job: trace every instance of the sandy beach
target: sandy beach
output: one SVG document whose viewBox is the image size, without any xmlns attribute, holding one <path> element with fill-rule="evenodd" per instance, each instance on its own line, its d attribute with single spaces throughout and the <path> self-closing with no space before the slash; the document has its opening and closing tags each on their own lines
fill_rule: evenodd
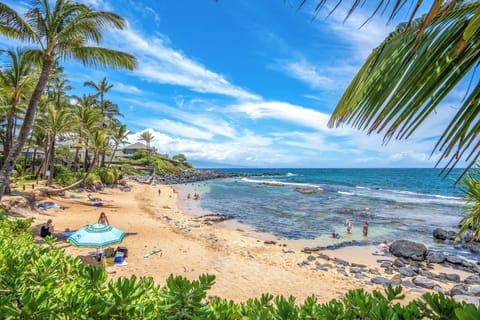
<svg viewBox="0 0 480 320">
<path fill-rule="evenodd" d="M 181 275 L 193 280 L 206 273 L 216 275 L 216 282 L 208 296 L 216 296 L 243 302 L 249 298 L 259 297 L 263 293 L 287 296 L 294 295 L 299 303 L 311 295 L 315 295 L 321 303 L 336 298 L 341 298 L 349 289 L 364 288 L 369 291 L 383 287 L 368 283 L 370 278 L 380 275 L 390 279 L 393 275 L 385 275 L 376 260 L 393 258 L 373 256 L 374 247 L 351 247 L 322 253 L 354 263 L 366 264 L 368 271 L 365 279 L 356 279 L 346 266 L 346 275 L 337 271 L 339 264 L 319 258 L 317 252 L 310 256 L 300 251 L 303 243 L 261 238 L 247 228 L 231 223 L 208 224 L 191 214 L 183 214 L 177 205 L 177 199 L 185 196 L 175 192 L 173 186 L 163 185 L 152 186 L 129 182 L 132 186 L 131 192 L 123 192 L 115 187 L 91 194 L 103 200 L 104 207 L 95 207 L 87 197 L 88 192 L 76 193 L 73 199 L 68 192 L 65 197 L 51 197 L 43 200 L 58 203 L 62 209 L 34 210 L 15 210 L 23 215 L 35 217 L 36 238 L 41 242 L 38 231 L 42 223 L 52 218 L 56 234 L 66 230 L 75 230 L 86 225 L 96 223 L 101 212 L 105 212 L 111 225 L 125 231 L 127 235 L 121 245 L 128 248 L 127 265 L 107 267 L 109 277 L 114 279 L 132 275 L 153 277 L 157 284 L 163 284 L 170 274 Z M 72 255 L 80 257 L 85 263 L 97 263 L 89 254 L 93 249 L 73 247 L 64 237 L 59 236 L 58 245 Z M 404 289 L 408 301 L 421 294 Z M 327 270 L 315 270 L 316 263 L 321 263 Z M 159 248 L 159 253 L 144 257 L 148 252 Z M 459 271 L 449 269 L 450 273 L 455 272 L 464 277 Z"/>
</svg>

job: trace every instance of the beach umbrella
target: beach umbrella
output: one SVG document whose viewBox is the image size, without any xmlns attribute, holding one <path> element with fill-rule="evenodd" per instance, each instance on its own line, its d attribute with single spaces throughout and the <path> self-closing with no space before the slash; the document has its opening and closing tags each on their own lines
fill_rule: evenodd
<svg viewBox="0 0 480 320">
<path fill-rule="evenodd" d="M 68 237 L 67 241 L 68 241 L 75 246 L 79 247 L 96 248 L 97 250 L 97 257 L 98 255 L 98 249 L 111 245 L 121 243 L 126 234 L 126 233 L 116 228 L 109 225 L 101 224 L 95 224 L 91 225 L 88 225 L 81 228 Z"/>
</svg>

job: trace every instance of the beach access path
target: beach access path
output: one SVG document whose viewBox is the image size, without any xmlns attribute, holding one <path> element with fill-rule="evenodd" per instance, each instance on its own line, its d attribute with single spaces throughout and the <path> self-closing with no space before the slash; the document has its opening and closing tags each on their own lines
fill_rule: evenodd
<svg viewBox="0 0 480 320">
<path fill-rule="evenodd" d="M 147 185 L 129 182 L 132 186 L 131 192 L 123 192 L 117 188 L 108 188 L 101 192 L 96 192 L 92 195 L 105 200 L 103 207 L 94 207 L 87 197 L 87 192 L 75 194 L 75 198 L 69 196 L 48 198 L 44 201 L 54 201 L 63 208 L 28 212 L 23 213 L 35 217 L 34 227 L 38 229 L 47 219 L 52 219 L 57 233 L 67 230 L 73 231 L 86 225 L 96 223 L 101 212 L 105 212 L 111 225 L 125 231 L 127 235 L 121 245 L 128 248 L 127 266 L 107 267 L 109 277 L 114 278 L 136 276 L 152 276 L 156 283 L 162 285 L 171 274 L 183 276 L 191 280 L 196 280 L 200 274 L 214 274 L 217 281 L 207 296 L 216 296 L 237 301 L 244 301 L 250 298 L 258 298 L 264 293 L 287 296 L 294 295 L 301 304 L 309 295 L 315 295 L 321 303 L 337 298 L 341 298 L 350 289 L 364 288 L 368 291 L 375 289 L 384 290 L 380 285 L 365 284 L 367 279 L 356 279 L 353 274 L 339 272 L 337 268 L 343 267 L 332 261 L 322 261 L 327 270 L 314 269 L 316 261 L 311 260 L 308 265 L 298 265 L 309 259 L 309 255 L 281 240 L 271 243 L 253 236 L 241 228 L 227 228 L 219 224 L 208 224 L 183 213 L 177 207 L 177 197 L 184 197 L 174 190 L 174 186 L 164 185 Z M 375 278 L 375 273 L 383 275 L 375 256 L 371 255 L 371 248 L 356 247 L 338 250 L 327 254 L 344 260 L 366 264 L 366 270 L 375 270 L 367 276 Z M 96 263 L 89 253 L 92 249 L 74 247 L 60 237 L 58 244 L 69 254 L 80 257 L 85 263 Z M 405 291 L 408 300 L 418 297 L 421 293 Z M 145 257 L 153 249 L 158 252 Z"/>
</svg>

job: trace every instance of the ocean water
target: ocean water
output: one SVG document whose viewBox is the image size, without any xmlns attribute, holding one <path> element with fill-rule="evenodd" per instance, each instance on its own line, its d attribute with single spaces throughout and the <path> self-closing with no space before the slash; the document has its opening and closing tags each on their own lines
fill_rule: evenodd
<svg viewBox="0 0 480 320">
<path fill-rule="evenodd" d="M 331 237 L 333 231 L 343 236 L 340 240 L 346 242 L 354 240 L 364 244 L 373 244 L 386 240 L 407 239 L 421 242 L 434 249 L 448 253 L 453 252 L 468 255 L 467 252 L 434 241 L 432 235 L 434 229 L 439 227 L 451 230 L 458 230 L 457 224 L 463 216 L 464 202 L 458 189 L 453 183 L 462 170 L 455 171 L 447 178 L 440 176 L 440 170 L 434 169 L 219 169 L 226 172 L 239 172 L 249 174 L 266 174 L 260 176 L 220 179 L 212 180 L 191 185 L 190 190 L 202 194 L 197 204 L 203 209 L 213 213 L 233 215 L 238 222 L 251 226 L 258 231 L 270 233 L 281 239 L 317 239 L 320 246 L 339 242 Z M 345 219 L 353 220 L 353 234 L 348 234 L 344 226 Z M 312 189 L 319 192 L 315 194 L 305 194 L 298 192 L 296 188 Z M 369 224 L 369 232 L 367 238 L 362 235 L 362 227 L 366 220 Z"/>
</svg>

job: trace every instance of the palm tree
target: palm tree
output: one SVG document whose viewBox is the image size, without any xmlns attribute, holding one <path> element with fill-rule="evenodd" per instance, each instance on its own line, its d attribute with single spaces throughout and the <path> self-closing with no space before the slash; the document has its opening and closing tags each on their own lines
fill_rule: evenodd
<svg viewBox="0 0 480 320">
<path fill-rule="evenodd" d="M 329 122 L 329 126 L 339 126 L 346 123 L 370 133 L 385 132 L 384 141 L 388 142 L 391 138 L 398 139 L 406 139 L 433 113 L 448 94 L 457 88 L 461 80 L 471 77 L 470 84 L 462 104 L 435 146 L 432 153 L 438 151 L 442 152 L 437 164 L 446 159 L 447 174 L 463 159 L 468 161 L 466 170 L 476 163 L 480 155 L 480 143 L 479 139 L 480 125 L 480 81 L 472 75 L 472 71 L 479 66 L 480 54 L 480 2 L 462 1 L 434 1 L 428 13 L 419 19 L 414 19 L 422 1 L 398 0 L 392 8 L 390 19 L 396 16 L 406 3 L 411 3 L 411 19 L 406 23 L 400 24 L 368 58 L 348 87 L 336 107 Z M 374 10 L 373 15 L 388 8 L 389 1 L 377 1 L 378 5 Z M 355 1 L 348 13 L 347 17 L 358 8 L 360 1 Z M 329 1 L 317 1 L 316 12 L 325 6 Z M 334 1 L 338 6 L 341 1 Z M 301 5 L 308 1 L 302 0 Z"/>
<path fill-rule="evenodd" d="M 92 81 L 86 81 L 84 82 L 84 86 L 90 87 L 96 90 L 97 94 L 100 98 L 100 102 L 101 114 L 105 119 L 105 110 L 104 97 L 105 93 L 109 91 L 113 86 L 112 84 L 108 84 L 108 83 L 105 76 L 102 80 L 97 83 L 96 83 Z"/>
<path fill-rule="evenodd" d="M 80 98 L 76 97 L 77 102 L 73 109 L 72 113 L 77 125 L 76 125 L 75 129 L 78 140 L 76 147 L 77 148 L 75 156 L 75 167 L 77 170 L 78 164 L 78 156 L 80 148 L 85 148 L 84 163 L 84 168 L 88 168 L 88 133 L 101 128 L 101 118 L 99 110 L 96 104 L 95 97 L 91 96 L 84 95 Z"/>
<path fill-rule="evenodd" d="M 103 66 L 132 69 L 136 67 L 136 58 L 129 54 L 105 48 L 88 45 L 92 43 L 99 44 L 102 39 L 102 30 L 106 27 L 118 29 L 123 29 L 125 25 L 124 19 L 114 13 L 103 11 L 96 11 L 85 5 L 69 0 L 57 0 L 52 8 L 49 0 L 40 0 L 33 2 L 33 7 L 25 13 L 25 18 L 4 3 L 0 3 L 0 34 L 17 39 L 26 43 L 36 45 L 38 49 L 29 50 L 30 54 L 40 59 L 40 76 L 29 102 L 23 123 L 17 138 L 0 171 L 0 200 L 3 195 L 5 188 L 9 183 L 9 179 L 19 155 L 31 131 L 37 107 L 46 85 L 53 65 L 56 60 L 76 59 L 88 66 Z"/>
<path fill-rule="evenodd" d="M 108 169 L 110 167 L 113 159 L 118 148 L 119 144 L 124 144 L 128 142 L 128 136 L 132 133 L 127 129 L 126 125 L 120 125 L 113 127 L 113 128 L 111 137 L 114 143 L 114 149 L 108 165 Z"/>
<path fill-rule="evenodd" d="M 0 51 L 8 55 L 11 62 L 10 67 L 5 69 L 0 72 L 0 82 L 3 90 L 9 91 L 3 93 L 9 96 L 8 97 L 10 107 L 7 112 L 6 117 L 7 125 L 6 123 L 5 136 L 3 141 L 4 151 L 4 155 L 8 154 L 13 144 L 13 140 L 16 120 L 19 104 L 23 96 L 31 92 L 32 86 L 36 76 L 36 74 L 33 69 L 33 60 L 28 55 L 26 50 L 18 49 L 16 51 L 10 50 Z"/>
<path fill-rule="evenodd" d="M 145 141 L 147 145 L 147 163 L 151 162 L 150 161 L 150 144 L 151 142 L 154 138 L 153 134 L 149 131 L 145 131 L 141 133 L 139 139 L 141 141 Z"/>
<path fill-rule="evenodd" d="M 68 109 L 64 108 L 57 109 L 55 103 L 50 103 L 47 107 L 46 112 L 38 119 L 38 123 L 36 125 L 38 129 L 44 132 L 48 138 L 48 145 L 46 154 L 46 169 L 51 173 L 48 175 L 47 186 L 51 186 L 53 181 L 54 167 L 55 145 L 58 135 L 62 134 L 71 128 L 73 124 L 73 119 Z"/>
</svg>

